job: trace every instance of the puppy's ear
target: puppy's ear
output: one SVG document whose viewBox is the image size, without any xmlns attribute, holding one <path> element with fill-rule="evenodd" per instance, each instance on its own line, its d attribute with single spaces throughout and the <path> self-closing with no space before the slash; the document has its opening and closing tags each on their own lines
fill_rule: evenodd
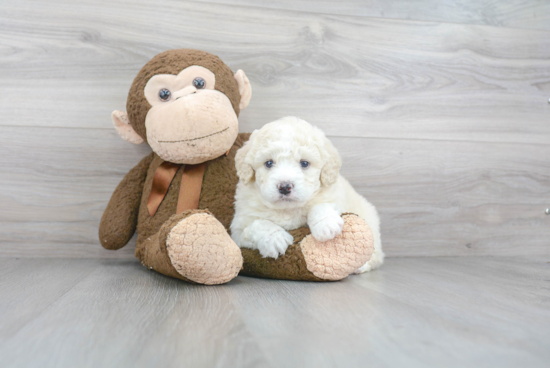
<svg viewBox="0 0 550 368">
<path fill-rule="evenodd" d="M 338 178 L 340 169 L 342 164 L 340 156 L 338 152 L 331 142 L 324 136 L 323 143 L 323 147 L 321 147 L 321 150 L 325 163 L 321 171 L 320 178 L 322 186 L 329 186 L 335 183 Z"/>
<path fill-rule="evenodd" d="M 254 175 L 254 170 L 252 166 L 246 162 L 246 158 L 251 148 L 252 144 L 251 140 L 248 140 L 237 152 L 235 158 L 235 162 L 238 178 L 246 185 L 253 179 Z"/>
</svg>

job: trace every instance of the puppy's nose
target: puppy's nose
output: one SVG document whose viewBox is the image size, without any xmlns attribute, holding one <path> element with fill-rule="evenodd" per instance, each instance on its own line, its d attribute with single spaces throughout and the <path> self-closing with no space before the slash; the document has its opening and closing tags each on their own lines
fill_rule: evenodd
<svg viewBox="0 0 550 368">
<path fill-rule="evenodd" d="M 291 193 L 293 186 L 293 184 L 289 182 L 282 182 L 277 185 L 280 194 L 287 195 Z"/>
</svg>

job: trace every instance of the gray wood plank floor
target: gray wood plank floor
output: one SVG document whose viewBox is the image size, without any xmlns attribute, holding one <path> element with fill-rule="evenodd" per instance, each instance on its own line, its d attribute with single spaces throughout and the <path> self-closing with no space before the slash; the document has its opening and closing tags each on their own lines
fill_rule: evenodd
<svg viewBox="0 0 550 368">
<path fill-rule="evenodd" d="M 550 362 L 550 258 L 431 257 L 427 258 L 391 258 L 382 269 L 334 283 L 312 283 L 288 282 L 239 277 L 225 286 L 211 287 L 192 285 L 148 271 L 135 260 L 59 259 L 30 259 L 0 258 L 0 365 L 7 367 L 170 367 L 427 367 L 547 367 Z"/>
</svg>

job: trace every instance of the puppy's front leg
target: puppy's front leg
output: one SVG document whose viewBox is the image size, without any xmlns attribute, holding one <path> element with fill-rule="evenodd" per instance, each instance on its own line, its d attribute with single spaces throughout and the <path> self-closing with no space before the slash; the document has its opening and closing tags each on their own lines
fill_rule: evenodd
<svg viewBox="0 0 550 368">
<path fill-rule="evenodd" d="M 248 226 L 242 232 L 240 245 L 247 248 L 258 249 L 261 255 L 264 257 L 278 258 L 279 255 L 284 255 L 289 245 L 293 244 L 293 236 L 281 227 L 268 220 L 260 219 L 254 221 Z"/>
<path fill-rule="evenodd" d="M 307 222 L 313 237 L 322 242 L 330 240 L 341 234 L 343 228 L 344 222 L 341 216 L 341 213 L 334 204 L 322 203 L 312 207 L 308 214 Z"/>
</svg>

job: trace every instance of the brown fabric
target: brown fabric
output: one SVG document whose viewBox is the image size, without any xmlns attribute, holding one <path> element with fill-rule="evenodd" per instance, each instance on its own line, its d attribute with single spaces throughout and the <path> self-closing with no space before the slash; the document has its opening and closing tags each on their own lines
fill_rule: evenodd
<svg viewBox="0 0 550 368">
<path fill-rule="evenodd" d="M 126 245 L 130 240 L 135 232 L 138 221 L 138 217 L 144 184 L 150 165 L 153 160 L 154 155 L 150 154 L 142 159 L 134 168 L 130 170 L 116 188 L 102 216 L 99 228 L 99 238 L 101 243 L 104 248 L 114 250 L 119 249 Z"/>
<path fill-rule="evenodd" d="M 263 258 L 257 250 L 241 248 L 244 261 L 243 268 L 240 273 L 240 275 L 264 278 L 288 280 L 309 281 L 327 281 L 315 276 L 309 271 L 300 246 L 301 241 L 311 233 L 308 227 L 304 227 L 295 230 L 289 231 L 294 237 L 294 243 L 288 247 L 285 254 L 276 259 L 270 258 Z"/>
<path fill-rule="evenodd" d="M 159 54 L 152 58 L 140 71 L 134 80 L 129 92 L 127 102 L 127 111 L 130 122 L 135 131 L 147 142 L 145 123 L 146 116 L 151 106 L 146 99 L 144 93 L 144 88 L 150 78 L 157 74 L 172 74 L 176 75 L 182 70 L 190 66 L 195 65 L 205 67 L 214 73 L 216 80 L 215 89 L 226 95 L 229 99 L 238 117 L 240 110 L 239 111 L 240 95 L 238 85 L 231 70 L 219 57 L 204 51 L 189 49 L 178 49 L 167 51 Z"/>
<path fill-rule="evenodd" d="M 175 216 L 183 172 L 183 170 L 179 170 L 170 184 L 163 200 L 159 206 L 154 217 L 150 215 L 147 206 L 147 201 L 151 191 L 156 169 L 162 164 L 163 160 L 153 153 L 143 187 L 143 193 L 139 207 L 138 226 L 138 237 L 136 243 L 136 257 L 145 265 L 165 275 L 190 281 L 177 272 L 173 266 L 166 250 L 166 240 L 169 232 L 177 223 L 191 214 L 204 212 L 212 213 L 228 231 L 234 213 L 233 205 L 236 186 L 238 179 L 236 175 L 234 158 L 237 151 L 248 139 L 251 134 L 243 133 L 238 136 L 233 146 L 225 156 L 209 161 L 205 169 L 198 210 L 187 211 Z"/>
<path fill-rule="evenodd" d="M 233 242 L 224 228 L 207 210 L 187 210 L 180 214 L 173 215 L 164 223 L 159 232 L 139 243 L 136 249 L 136 256 L 145 267 L 171 277 L 178 278 L 190 282 L 210 285 L 228 282 L 236 276 L 242 267 L 242 258 L 240 250 L 237 245 Z M 204 264 L 210 265 L 205 269 Z M 193 222 L 187 224 L 185 220 Z"/>
<path fill-rule="evenodd" d="M 195 165 L 186 165 L 183 173 L 178 198 L 176 213 L 179 214 L 186 210 L 197 209 L 199 204 L 201 190 L 206 164 L 206 163 Z"/>
<path fill-rule="evenodd" d="M 179 274 L 173 266 L 166 248 L 166 240 L 171 229 L 180 221 L 196 213 L 202 213 L 208 211 L 192 210 L 183 213 L 171 216 L 163 225 L 158 232 L 136 243 L 136 249 L 135 254 L 142 264 L 149 269 L 159 272 L 167 276 L 178 278 L 187 281 L 192 281 Z"/>
<path fill-rule="evenodd" d="M 172 181 L 177 172 L 181 165 L 168 162 L 163 162 L 156 170 L 153 179 L 152 188 L 147 201 L 147 206 L 150 216 L 154 216 L 157 210 L 165 196 Z M 180 214 L 183 211 L 179 211 Z"/>
<path fill-rule="evenodd" d="M 238 178 L 236 174 L 234 157 L 237 151 L 249 139 L 250 133 L 240 133 L 228 155 L 217 158 L 208 162 L 205 170 L 199 204 L 199 209 L 207 209 L 228 229 L 233 218 L 234 212 L 234 197 Z M 138 243 L 156 233 L 170 217 L 176 213 L 180 187 L 183 174 L 183 170 L 179 170 L 172 181 L 165 196 L 154 217 L 150 216 L 147 207 L 147 202 L 151 189 L 155 170 L 164 161 L 154 153 L 143 188 L 143 194 L 139 210 L 138 227 Z"/>
<path fill-rule="evenodd" d="M 190 209 L 197 209 L 200 197 L 201 189 L 206 163 L 195 165 L 185 165 L 182 177 L 178 198 L 176 214 L 178 214 Z M 170 163 L 165 161 L 157 167 L 154 173 L 152 187 L 148 197 L 147 206 L 150 216 L 153 217 L 164 198 L 167 192 L 169 187 L 177 172 L 182 165 Z"/>
</svg>

